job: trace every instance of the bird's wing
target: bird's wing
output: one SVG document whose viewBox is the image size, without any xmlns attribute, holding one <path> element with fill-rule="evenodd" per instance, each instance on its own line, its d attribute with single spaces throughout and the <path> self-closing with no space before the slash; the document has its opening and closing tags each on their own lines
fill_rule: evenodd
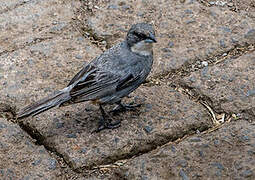
<svg viewBox="0 0 255 180">
<path fill-rule="evenodd" d="M 95 69 L 93 66 L 89 65 L 86 66 L 79 71 L 71 80 L 67 86 L 70 86 L 71 85 L 80 79 L 82 80 L 83 79 L 81 78 L 86 79 L 86 75 L 87 76 L 91 73 L 93 73 L 93 69 Z"/>
<path fill-rule="evenodd" d="M 132 87 L 136 87 L 136 85 L 139 85 L 143 82 L 139 82 L 143 79 L 142 74 L 143 76 L 143 71 L 142 71 L 137 75 L 135 77 L 135 75 L 131 73 L 127 74 L 121 78 L 118 82 L 116 89 L 116 91 L 120 91 L 124 89 Z"/>
<path fill-rule="evenodd" d="M 85 67 L 73 78 L 69 84 L 74 86 L 73 87 L 70 91 L 70 96 L 74 98 L 79 96 L 79 100 L 78 98 L 77 101 L 80 101 L 103 97 L 110 93 L 110 90 L 112 90 L 116 88 L 117 83 L 120 78 L 120 76 L 109 71 L 100 69 L 95 66 L 91 65 L 89 65 Z"/>
<path fill-rule="evenodd" d="M 71 90 L 70 91 L 70 95 L 74 101 L 75 102 L 79 102 L 87 100 L 99 99 L 106 96 L 111 95 L 117 91 L 120 91 L 127 88 L 136 89 L 134 88 L 142 82 L 138 82 L 142 79 L 142 72 L 137 75 L 136 76 L 131 73 L 127 73 L 124 75 L 120 76 L 119 74 L 115 74 L 110 71 L 100 69 L 92 65 L 87 65 L 90 67 L 85 67 L 73 78 L 69 84 L 73 86 Z"/>
</svg>

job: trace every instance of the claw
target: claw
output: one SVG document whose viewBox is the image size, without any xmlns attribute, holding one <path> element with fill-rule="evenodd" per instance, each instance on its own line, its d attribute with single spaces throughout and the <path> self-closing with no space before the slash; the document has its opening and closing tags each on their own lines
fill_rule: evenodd
<svg viewBox="0 0 255 180">
<path fill-rule="evenodd" d="M 105 120 L 105 119 L 102 118 L 99 123 L 99 125 L 97 129 L 92 132 L 93 133 L 97 133 L 105 129 L 113 129 L 117 128 L 121 126 L 121 121 L 119 120 L 113 123 Z"/>
<path fill-rule="evenodd" d="M 137 104 L 133 105 L 129 104 L 123 104 L 120 102 L 116 103 L 118 104 L 114 109 L 109 112 L 114 114 L 126 111 L 135 111 L 137 107 L 141 107 L 142 104 Z"/>
<path fill-rule="evenodd" d="M 107 116 L 107 115 L 101 105 L 100 106 L 100 110 L 102 114 L 102 117 L 99 122 L 98 128 L 95 130 L 91 132 L 93 133 L 97 133 L 105 129 L 113 129 L 117 128 L 121 126 L 121 121 L 119 120 L 113 123 L 112 124 L 112 119 L 110 118 L 105 117 Z"/>
</svg>

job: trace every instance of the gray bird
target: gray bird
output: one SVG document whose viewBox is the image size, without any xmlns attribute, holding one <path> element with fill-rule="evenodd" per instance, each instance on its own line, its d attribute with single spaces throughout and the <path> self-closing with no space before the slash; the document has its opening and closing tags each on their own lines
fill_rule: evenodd
<svg viewBox="0 0 255 180">
<path fill-rule="evenodd" d="M 92 103 L 99 105 L 102 114 L 102 118 L 99 122 L 99 125 L 96 131 L 97 133 L 103 129 L 112 129 L 120 126 L 120 120 L 112 124 L 111 119 L 107 118 L 102 105 L 109 104 L 118 104 L 116 110 L 133 108 L 134 106 L 121 104 L 121 99 L 129 94 L 141 85 L 145 80 L 151 70 L 153 62 L 153 45 L 156 41 L 155 37 L 155 33 L 152 25 L 145 23 L 133 24 L 128 32 L 125 40 L 109 49 L 89 63 L 78 72 L 64 89 L 57 91 L 53 94 L 26 107 L 17 114 L 18 119 L 30 116 L 34 116 L 56 106 L 60 106 L 83 102 L 86 101 L 92 101 Z"/>
</svg>

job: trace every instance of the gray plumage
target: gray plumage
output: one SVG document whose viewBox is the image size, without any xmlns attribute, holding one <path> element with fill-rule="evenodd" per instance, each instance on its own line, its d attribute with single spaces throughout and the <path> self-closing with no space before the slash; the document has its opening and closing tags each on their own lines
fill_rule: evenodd
<svg viewBox="0 0 255 180">
<path fill-rule="evenodd" d="M 92 61 L 77 73 L 70 82 L 67 87 L 21 110 L 18 114 L 17 118 L 23 118 L 31 115 L 33 116 L 49 109 L 55 106 L 67 105 L 69 104 L 78 103 L 91 100 L 99 104 L 99 105 L 116 103 L 121 101 L 121 99 L 129 94 L 141 85 L 149 74 L 153 63 L 153 58 L 152 43 L 156 42 L 154 29 L 151 25 L 144 23 L 140 23 L 132 26 L 127 35 L 126 39 L 122 42 L 109 49 Z"/>
</svg>

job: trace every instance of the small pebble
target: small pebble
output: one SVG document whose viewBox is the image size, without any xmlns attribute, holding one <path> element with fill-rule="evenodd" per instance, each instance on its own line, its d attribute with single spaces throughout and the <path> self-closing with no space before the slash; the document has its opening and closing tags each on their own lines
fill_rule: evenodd
<svg viewBox="0 0 255 180">
<path fill-rule="evenodd" d="M 202 72 L 202 76 L 207 76 L 208 71 L 208 69 L 209 71 L 208 66 L 207 66 L 203 68 L 201 74 Z"/>
<path fill-rule="evenodd" d="M 250 170 L 246 170 L 244 171 L 239 175 L 246 178 L 247 178 L 252 176 L 253 174 L 254 173 Z"/>
<path fill-rule="evenodd" d="M 222 164 L 218 162 L 215 162 L 211 164 L 212 166 L 216 167 L 221 170 L 224 170 L 224 168 Z"/>
<path fill-rule="evenodd" d="M 116 5 L 110 5 L 109 4 L 108 9 L 113 9 L 114 10 L 118 9 L 118 6 Z"/>
<path fill-rule="evenodd" d="M 28 59 L 27 62 L 28 65 L 33 65 L 34 63 L 34 61 L 32 59 Z"/>
<path fill-rule="evenodd" d="M 254 96 L 255 94 L 255 87 L 254 89 L 248 90 L 247 95 L 248 96 Z"/>
<path fill-rule="evenodd" d="M 191 77 L 190 76 L 189 81 L 194 83 L 196 80 L 196 78 L 195 77 Z"/>
<path fill-rule="evenodd" d="M 55 25 L 59 23 L 57 21 L 53 21 L 52 24 Z"/>
<path fill-rule="evenodd" d="M 245 38 L 254 38 L 255 34 L 255 29 L 253 29 L 249 30 L 245 35 Z"/>
<path fill-rule="evenodd" d="M 235 161 L 234 164 L 235 169 L 237 170 L 241 170 L 243 167 L 241 162 Z"/>
<path fill-rule="evenodd" d="M 85 38 L 81 36 L 76 39 L 80 42 L 83 42 Z"/>
<path fill-rule="evenodd" d="M 58 162 L 54 159 L 50 158 L 48 159 L 49 161 L 49 169 L 52 170 L 56 169 L 57 163 Z"/>
<path fill-rule="evenodd" d="M 59 128 L 57 129 L 64 127 L 64 123 L 62 122 L 57 122 L 56 124 L 56 128 Z"/>
<path fill-rule="evenodd" d="M 22 180 L 29 180 L 30 178 L 30 176 L 28 175 L 24 177 L 23 176 Z"/>
<path fill-rule="evenodd" d="M 38 159 L 33 162 L 32 163 L 33 166 L 39 165 L 41 163 L 41 159 Z"/>
<path fill-rule="evenodd" d="M 161 48 L 162 52 L 170 52 L 172 51 L 168 48 L 162 48 L 162 50 Z"/>
<path fill-rule="evenodd" d="M 224 48 L 226 48 L 226 45 L 224 40 L 220 40 L 219 42 L 221 47 Z"/>
<path fill-rule="evenodd" d="M 2 123 L 0 123 L 0 130 L 7 127 L 7 125 Z"/>
<path fill-rule="evenodd" d="M 231 2 L 227 4 L 229 7 L 233 7 L 235 5 Z"/>
<path fill-rule="evenodd" d="M 77 138 L 77 135 L 75 134 L 69 134 L 65 136 L 68 138 Z"/>
<path fill-rule="evenodd" d="M 82 148 L 82 150 L 81 148 L 79 152 L 85 154 L 87 152 L 86 148 Z"/>
<path fill-rule="evenodd" d="M 255 150 L 248 150 L 247 153 L 251 156 L 255 155 Z"/>
<path fill-rule="evenodd" d="M 192 10 L 188 9 L 187 9 L 183 11 L 187 14 L 192 14 L 193 13 Z"/>
<path fill-rule="evenodd" d="M 181 160 L 176 163 L 177 166 L 186 167 L 188 164 L 186 160 Z"/>
<path fill-rule="evenodd" d="M 197 22 L 193 19 L 186 21 L 186 24 L 189 24 Z"/>
<path fill-rule="evenodd" d="M 204 152 L 203 151 L 199 151 L 199 155 L 200 157 L 204 157 Z"/>
<path fill-rule="evenodd" d="M 172 145 L 171 148 L 171 150 L 174 154 L 176 152 L 176 148 Z"/>
<path fill-rule="evenodd" d="M 208 148 L 210 146 L 208 144 L 204 144 L 204 143 L 199 147 L 204 148 Z"/>
<path fill-rule="evenodd" d="M 208 62 L 204 61 L 201 62 L 203 63 L 201 63 L 203 67 L 204 67 L 208 66 Z"/>
<path fill-rule="evenodd" d="M 144 129 L 147 133 L 152 133 L 150 132 L 154 129 L 153 128 L 149 126 L 145 126 Z"/>
<path fill-rule="evenodd" d="M 169 48 L 171 48 L 175 45 L 174 44 L 173 42 L 169 42 L 168 45 Z"/>
<path fill-rule="evenodd" d="M 144 15 L 144 13 L 140 11 L 137 13 L 138 16 L 143 17 Z"/>
<path fill-rule="evenodd" d="M 243 141 L 249 141 L 250 139 L 248 136 L 244 135 L 240 137 L 240 140 Z"/>
<path fill-rule="evenodd" d="M 221 27 L 220 29 L 224 30 L 223 31 L 228 33 L 231 32 L 231 31 L 232 30 L 227 27 Z"/>
<path fill-rule="evenodd" d="M 150 111 L 152 109 L 152 105 L 150 104 L 146 104 L 145 107 L 147 111 Z"/>
<path fill-rule="evenodd" d="M 78 55 L 75 56 L 76 59 L 82 59 L 82 56 L 78 54 Z"/>
<path fill-rule="evenodd" d="M 119 138 L 115 137 L 114 140 L 114 141 L 116 144 L 121 140 Z"/>
<path fill-rule="evenodd" d="M 220 141 L 219 140 L 215 140 L 214 143 L 214 145 L 219 145 L 220 143 Z"/>
<path fill-rule="evenodd" d="M 179 174 L 182 178 L 182 180 L 189 180 L 189 179 L 185 172 L 181 169 L 179 173 Z"/>
<path fill-rule="evenodd" d="M 130 9 L 130 6 L 128 5 L 123 5 L 122 8 L 123 10 L 127 10 Z"/>
</svg>

